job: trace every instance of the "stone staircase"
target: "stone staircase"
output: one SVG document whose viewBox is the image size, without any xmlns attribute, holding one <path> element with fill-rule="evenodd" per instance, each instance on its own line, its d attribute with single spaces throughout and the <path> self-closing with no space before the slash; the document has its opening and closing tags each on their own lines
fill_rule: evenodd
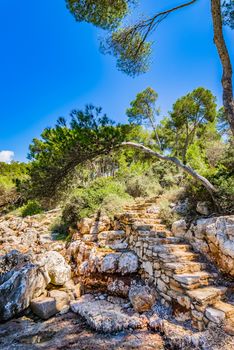
<svg viewBox="0 0 234 350">
<path fill-rule="evenodd" d="M 110 244 L 111 247 L 110 241 L 113 236 L 118 237 L 119 241 L 117 240 L 120 249 L 129 248 L 137 254 L 141 263 L 141 277 L 147 280 L 155 285 L 163 303 L 172 305 L 176 317 L 184 320 L 191 319 L 194 327 L 202 331 L 209 323 L 219 323 L 226 322 L 229 326 L 233 327 L 234 319 L 234 306 L 226 301 L 225 295 L 227 288 L 216 284 L 218 273 L 211 271 L 210 267 L 202 258 L 201 254 L 194 252 L 192 246 L 184 240 L 173 235 L 160 220 L 155 202 L 155 198 L 151 200 L 141 201 L 133 205 L 125 207 L 125 213 L 116 217 L 116 226 L 122 230 L 118 231 L 112 231 L 105 233 L 106 244 Z M 115 245 L 115 249 L 119 247 Z"/>
</svg>

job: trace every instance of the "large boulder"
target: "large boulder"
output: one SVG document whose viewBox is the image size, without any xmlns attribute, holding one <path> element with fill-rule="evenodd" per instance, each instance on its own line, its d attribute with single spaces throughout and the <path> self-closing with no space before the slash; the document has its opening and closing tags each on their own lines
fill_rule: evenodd
<svg viewBox="0 0 234 350">
<path fill-rule="evenodd" d="M 50 282 L 54 285 L 60 286 L 65 284 L 65 283 L 71 279 L 71 268 L 67 263 L 64 258 L 61 254 L 55 251 L 50 251 L 46 253 L 41 255 L 37 260 L 38 264 L 42 267 L 46 275 L 49 276 Z"/>
<path fill-rule="evenodd" d="M 104 333 L 113 333 L 121 331 L 129 328 L 133 329 L 138 328 L 142 328 L 143 324 L 142 320 L 138 317 L 134 316 L 130 316 L 122 312 L 121 307 L 119 306 L 104 300 L 95 300 L 91 295 L 85 295 L 80 300 L 71 303 L 71 308 L 73 312 L 77 313 L 84 318 L 89 326 L 95 330 Z"/>
<path fill-rule="evenodd" d="M 44 291 L 46 287 L 49 282 L 44 274 L 41 270 L 40 267 L 29 262 L 22 266 L 16 267 L 16 268 L 1 275 L 0 278 L 0 321 L 5 321 L 10 319 L 16 316 L 23 311 L 29 306 L 32 299 L 37 297 L 41 295 Z"/>
<path fill-rule="evenodd" d="M 23 254 L 16 250 L 12 250 L 7 254 L 0 257 L 0 274 L 3 274 L 10 271 L 17 266 L 21 265 L 21 266 L 25 264 L 26 263 L 31 261 L 31 257 L 29 255 Z"/>
<path fill-rule="evenodd" d="M 155 304 L 157 295 L 155 289 L 145 285 L 146 286 L 138 285 L 133 285 L 130 289 L 129 294 L 129 298 L 133 307 L 135 311 L 140 313 L 145 312 L 151 310 L 152 306 Z"/>
</svg>

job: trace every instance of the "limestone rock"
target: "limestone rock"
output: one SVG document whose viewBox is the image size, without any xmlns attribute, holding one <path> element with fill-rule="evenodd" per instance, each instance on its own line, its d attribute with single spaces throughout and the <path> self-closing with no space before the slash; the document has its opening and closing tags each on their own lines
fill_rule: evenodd
<svg viewBox="0 0 234 350">
<path fill-rule="evenodd" d="M 183 219 L 176 221 L 172 224 L 172 231 L 174 235 L 174 236 L 179 237 L 183 237 L 185 234 L 187 230 L 187 225 L 185 220 Z"/>
<path fill-rule="evenodd" d="M 62 285 L 69 280 L 70 280 L 71 276 L 71 268 L 66 262 L 63 256 L 59 253 L 55 251 L 50 251 L 46 253 L 41 255 L 38 259 L 38 264 L 44 269 L 45 273 L 47 273 L 50 279 L 50 283 L 54 284 L 55 285 Z"/>
<path fill-rule="evenodd" d="M 83 297 L 78 301 L 71 303 L 71 308 L 73 312 L 77 313 L 81 316 L 84 317 L 89 326 L 99 332 L 108 333 L 113 333 L 121 331 L 125 329 L 131 328 L 133 329 L 142 327 L 142 322 L 140 318 L 132 316 L 132 317 L 126 314 L 121 311 L 121 307 L 113 304 L 105 300 L 95 300 L 90 297 Z"/>
<path fill-rule="evenodd" d="M 229 216 L 224 216 L 204 219 L 200 219 L 195 223 L 191 226 L 190 230 L 192 234 L 188 238 L 192 244 L 194 248 L 204 254 L 218 265 L 218 267 L 222 269 L 222 271 L 234 277 L 234 215 Z"/>
<path fill-rule="evenodd" d="M 199 201 L 200 202 L 197 202 L 196 210 L 198 213 L 206 216 L 209 215 L 209 211 L 208 207 L 207 202 L 203 202 Z"/>
<path fill-rule="evenodd" d="M 50 318 L 51 316 L 55 315 L 58 311 L 56 307 L 56 302 L 54 298 L 50 297 L 38 297 L 40 298 L 33 299 L 31 302 L 30 306 L 34 314 L 35 314 L 41 318 L 41 319 L 46 320 Z"/>
<path fill-rule="evenodd" d="M 209 306 L 206 310 L 205 314 L 208 319 L 213 322 L 218 323 L 222 323 L 220 322 L 224 321 L 225 317 L 225 313 L 224 312 L 214 308 L 210 307 Z"/>
<path fill-rule="evenodd" d="M 118 265 L 119 255 L 114 253 L 113 254 L 109 254 L 104 257 L 101 263 L 100 270 L 100 272 L 105 273 L 114 273 L 116 272 L 118 268 Z"/>
<path fill-rule="evenodd" d="M 66 306 L 69 304 L 69 297 L 67 293 L 63 291 L 57 290 L 53 290 L 49 292 L 49 297 L 53 298 L 54 299 L 56 304 L 56 308 L 57 312 L 61 311 Z"/>
<path fill-rule="evenodd" d="M 132 304 L 135 311 L 138 312 L 145 312 L 151 310 L 152 306 L 155 304 L 157 295 L 155 289 L 148 287 L 150 286 L 133 285 L 130 289 L 129 294 L 129 298 Z"/>
<path fill-rule="evenodd" d="M 139 263 L 138 258 L 136 254 L 132 252 L 128 252 L 121 254 L 121 255 L 119 259 L 118 269 L 118 273 L 119 272 L 123 275 L 129 274 L 137 272 L 139 265 Z"/>
<path fill-rule="evenodd" d="M 117 278 L 109 278 L 108 280 L 107 287 L 107 291 L 112 294 L 115 295 L 122 297 L 127 297 L 129 292 L 131 281 L 129 278 L 121 278 L 115 277 Z"/>
<path fill-rule="evenodd" d="M 29 306 L 32 299 L 42 294 L 47 286 L 48 282 L 38 266 L 31 263 L 26 263 L 24 266 L 18 269 L 14 269 L 0 276 L 0 321 L 5 321 L 12 318 L 17 315 L 24 310 Z"/>
<path fill-rule="evenodd" d="M 93 219 L 88 218 L 84 218 L 80 220 L 77 225 L 78 229 L 81 234 L 89 234 L 90 232 L 91 225 L 93 224 Z"/>
</svg>

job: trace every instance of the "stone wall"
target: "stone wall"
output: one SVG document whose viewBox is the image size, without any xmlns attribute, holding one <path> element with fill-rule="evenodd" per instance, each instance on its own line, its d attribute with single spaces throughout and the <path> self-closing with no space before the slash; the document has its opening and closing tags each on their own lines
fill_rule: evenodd
<svg viewBox="0 0 234 350">
<path fill-rule="evenodd" d="M 199 261 L 200 256 L 192 250 L 192 246 L 180 237 L 176 237 L 165 229 L 153 230 L 149 231 L 148 225 L 136 225 L 132 224 L 125 227 L 129 246 L 138 256 L 141 264 L 140 273 L 142 278 L 154 284 L 163 304 L 172 306 L 175 317 L 181 321 L 191 320 L 194 327 L 202 331 L 208 324 L 219 323 L 234 314 L 234 307 L 222 301 L 227 288 L 221 286 L 217 286 L 214 282 L 217 275 L 208 271 L 205 263 Z M 211 221 L 216 223 L 218 219 Z M 227 223 L 225 231 L 227 233 Z"/>
<path fill-rule="evenodd" d="M 195 223 L 192 224 L 189 230 L 186 230 L 186 225 L 183 219 L 179 221 L 174 223 L 173 228 L 173 232 L 175 236 L 184 238 L 190 242 L 195 250 L 202 253 L 208 258 L 216 265 L 217 265 L 222 272 L 231 276 L 234 276 L 234 215 L 230 216 L 225 216 L 209 218 L 198 219 Z"/>
</svg>

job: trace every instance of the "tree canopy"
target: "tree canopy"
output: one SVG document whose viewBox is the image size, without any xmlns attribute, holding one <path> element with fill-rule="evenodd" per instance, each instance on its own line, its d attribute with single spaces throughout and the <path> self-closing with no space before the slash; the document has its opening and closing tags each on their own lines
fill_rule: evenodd
<svg viewBox="0 0 234 350">
<path fill-rule="evenodd" d="M 29 159 L 33 160 L 30 172 L 32 185 L 35 195 L 42 196 L 49 196 L 53 195 L 60 184 L 66 178 L 68 174 L 72 172 L 76 166 L 101 155 L 107 155 L 112 149 L 125 140 L 131 126 L 120 125 L 116 125 L 104 114 L 100 108 L 89 105 L 83 110 L 73 110 L 70 116 L 72 121 L 67 125 L 65 118 L 60 118 L 54 128 L 48 128 L 43 131 L 40 139 L 34 139 L 30 147 Z"/>
<path fill-rule="evenodd" d="M 155 9 L 155 13 L 150 17 L 140 17 L 130 24 L 126 20 L 123 25 L 122 20 L 130 13 L 130 7 L 135 1 L 120 0 L 116 1 L 106 0 L 67 0 L 68 7 L 78 21 L 86 21 L 104 29 L 109 30 L 106 40 L 101 45 L 101 50 L 105 53 L 109 53 L 116 57 L 117 61 L 117 67 L 122 71 L 132 76 L 136 76 L 146 72 L 149 68 L 152 49 L 152 43 L 151 38 L 160 23 L 166 19 L 171 13 L 195 4 L 199 0 L 188 0 L 183 3 L 173 7 L 169 5 L 167 9 L 159 12 Z M 234 9 L 233 0 L 210 0 L 211 4 L 211 13 L 213 22 L 214 40 L 223 69 L 222 81 L 223 93 L 223 103 L 226 117 L 230 125 L 233 135 L 234 133 L 234 105 L 232 79 L 232 68 L 230 56 L 225 41 L 223 33 L 223 25 L 227 25 L 232 29 L 234 26 Z"/>
</svg>

